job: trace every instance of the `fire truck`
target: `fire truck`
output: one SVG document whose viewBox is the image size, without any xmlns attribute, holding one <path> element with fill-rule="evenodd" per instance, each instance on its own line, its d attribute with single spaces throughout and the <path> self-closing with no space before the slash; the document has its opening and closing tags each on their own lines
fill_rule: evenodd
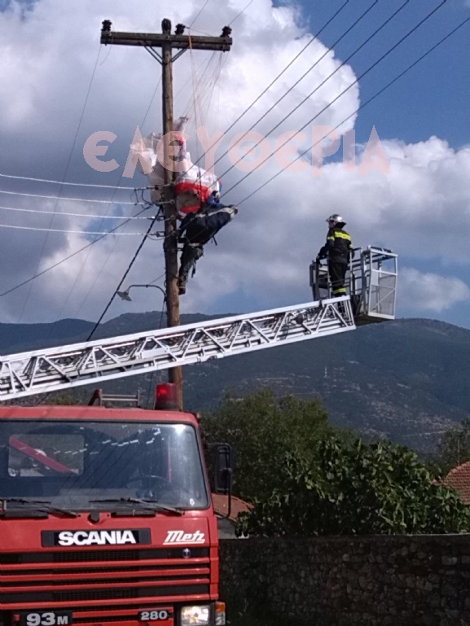
<svg viewBox="0 0 470 626">
<path fill-rule="evenodd" d="M 212 626 L 225 624 L 225 606 L 218 596 L 219 569 L 217 521 L 211 499 L 211 491 L 230 495 L 232 470 L 230 446 L 214 443 L 208 464 L 196 414 L 178 410 L 174 386 L 158 384 L 154 409 L 106 407 L 99 391 L 88 406 L 2 405 L 0 414 L 0 626 L 109 626 L 113 625 Z M 328 279 L 322 266 L 312 265 L 311 274 L 314 302 L 194 324 L 0 357 L 0 400 L 14 402 L 23 397 L 189 364 L 354 330 L 356 324 L 383 321 L 394 317 L 396 278 L 396 255 L 380 248 L 368 248 L 358 253 L 350 272 L 349 295 L 330 299 Z"/>
</svg>

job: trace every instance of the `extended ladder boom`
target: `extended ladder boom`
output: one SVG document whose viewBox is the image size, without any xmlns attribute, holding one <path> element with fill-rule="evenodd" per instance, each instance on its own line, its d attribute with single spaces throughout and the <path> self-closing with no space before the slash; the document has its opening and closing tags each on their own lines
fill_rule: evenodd
<svg viewBox="0 0 470 626">
<path fill-rule="evenodd" d="M 0 401 L 46 392 L 50 392 L 93 383 L 98 379 L 102 381 L 206 361 L 339 333 L 355 329 L 349 296 L 226 318 L 172 328 L 139 333 L 0 357 Z"/>
</svg>

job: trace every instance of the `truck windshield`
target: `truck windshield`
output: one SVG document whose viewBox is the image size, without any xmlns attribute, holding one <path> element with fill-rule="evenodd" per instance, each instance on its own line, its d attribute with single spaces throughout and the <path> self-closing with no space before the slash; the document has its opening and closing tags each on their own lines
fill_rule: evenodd
<svg viewBox="0 0 470 626">
<path fill-rule="evenodd" d="M 39 499 L 57 506 L 84 510 L 109 508 L 108 502 L 133 499 L 157 502 L 162 505 L 186 509 L 208 508 L 208 498 L 196 434 L 192 426 L 184 424 L 93 422 L 9 421 L 0 422 L 0 499 Z"/>
</svg>

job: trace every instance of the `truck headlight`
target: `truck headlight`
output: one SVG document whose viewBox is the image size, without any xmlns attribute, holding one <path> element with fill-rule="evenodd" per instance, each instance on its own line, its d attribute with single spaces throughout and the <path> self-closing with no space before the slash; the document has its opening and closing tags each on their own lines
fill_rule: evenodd
<svg viewBox="0 0 470 626">
<path fill-rule="evenodd" d="M 186 606 L 181 608 L 180 618 L 180 622 L 181 626 L 208 626 L 210 617 L 210 609 L 209 605 L 197 605 L 193 606 Z"/>
</svg>

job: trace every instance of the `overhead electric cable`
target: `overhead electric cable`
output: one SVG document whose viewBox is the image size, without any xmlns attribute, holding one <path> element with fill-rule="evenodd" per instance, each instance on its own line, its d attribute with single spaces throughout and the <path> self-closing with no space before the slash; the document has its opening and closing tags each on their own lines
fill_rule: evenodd
<svg viewBox="0 0 470 626">
<path fill-rule="evenodd" d="M 62 201 L 73 201 L 77 202 L 90 203 L 130 205 L 135 206 L 137 202 L 126 201 L 122 201 L 114 202 L 111 200 L 102 200 L 94 199 L 78 198 L 62 197 L 45 195 L 39 194 L 35 194 L 23 192 L 9 191 L 0 189 L 0 194 L 17 195 L 25 197 L 29 197 L 45 199 L 50 199 L 54 200 L 59 199 Z"/>
<path fill-rule="evenodd" d="M 126 219 L 131 221 L 134 220 L 145 220 L 149 218 L 144 217 L 122 216 L 101 215 L 85 214 L 65 212 L 57 212 L 39 209 L 27 209 L 16 207 L 10 207 L 0 206 L 0 210 L 23 212 L 32 213 L 36 215 L 48 214 L 52 213 L 58 217 L 60 216 L 77 217 L 82 217 L 90 219 L 108 219 L 115 220 Z"/>
<path fill-rule="evenodd" d="M 344 9 L 351 0 L 346 0 L 345 2 L 334 14 L 308 42 L 272 81 L 238 117 L 224 132 L 225 135 L 237 124 L 262 97 L 281 77 L 306 50 L 320 35 L 326 28 Z M 216 141 L 202 154 L 201 158 L 203 158 L 211 149 L 217 145 Z M 198 161 L 193 164 L 197 165 Z"/>
<path fill-rule="evenodd" d="M 162 78 L 160 77 L 158 81 L 150 101 L 149 105 L 145 114 L 144 117 L 143 121 L 140 128 L 144 128 L 143 127 L 147 119 L 149 113 L 152 108 L 153 103 L 156 95 L 160 86 Z M 122 179 L 122 175 L 121 177 L 119 183 Z M 125 189 L 122 187 L 117 187 L 120 188 Z M 114 46 L 110 46 L 111 48 Z"/>
<path fill-rule="evenodd" d="M 318 85 L 298 104 L 272 128 L 264 135 L 264 139 L 269 136 L 284 122 L 319 90 L 323 86 L 335 75 L 363 48 L 409 4 L 411 0 L 406 0 L 396 11 L 357 48 L 331 73 Z M 300 78 L 280 99 L 251 126 L 252 127 L 240 137 L 239 142 L 262 120 L 273 110 L 281 100 L 287 96 L 303 77 Z M 232 170 L 237 164 L 249 155 L 252 151 L 256 149 L 257 144 L 255 144 L 241 157 L 226 170 L 221 176 L 222 177 Z M 224 157 L 229 151 L 224 152 L 214 164 L 214 165 Z"/>
<path fill-rule="evenodd" d="M 79 254 L 81 252 L 86 250 L 100 241 L 110 234 L 113 234 L 117 230 L 123 227 L 128 221 L 118 225 L 106 233 L 101 235 L 94 241 L 89 243 L 57 262 L 18 284 L 2 293 L 0 293 L 0 297 L 5 296 L 36 279 Z M 148 209 L 146 208 L 137 214 L 138 215 Z"/>
<path fill-rule="evenodd" d="M 154 219 L 149 226 L 149 227 L 128 266 L 122 278 L 105 308 L 89 335 L 87 341 L 91 340 L 92 337 L 96 330 L 109 309 L 120 288 L 130 271 L 140 252 L 148 237 L 156 219 Z"/>
<path fill-rule="evenodd" d="M 35 227 L 12 225 L 0 224 L 0 228 L 23 230 L 34 231 L 46 232 L 51 233 L 66 233 L 70 234 L 91 235 L 105 235 L 114 234 L 117 236 L 141 236 L 147 234 L 142 232 L 136 233 L 114 233 L 111 231 L 102 232 L 104 231 L 87 231 L 77 230 L 63 229 L 47 228 Z"/>
<path fill-rule="evenodd" d="M 85 296 L 81 299 L 81 303 L 76 315 L 78 316 L 85 303 L 114 252 L 119 239 L 115 239 L 110 249 L 104 262 L 100 264 L 98 269 L 93 274 L 93 279 Z M 82 273 L 80 269 L 75 276 L 67 297 L 64 301 L 55 321 L 57 322 L 61 316 L 73 292 Z M 143 128 L 148 116 L 162 80 L 160 77 L 154 90 L 140 127 Z M 123 171 L 119 178 L 118 184 L 113 193 L 112 200 L 113 201 L 119 189 L 121 189 L 120 184 L 123 177 Z M 87 263 L 92 249 L 89 247 L 82 264 L 82 269 Z M 111 204 L 111 202 L 106 210 L 109 211 Z M 99 227 L 103 224 L 103 220 L 102 220 Z M 147 205 L 146 209 L 148 209 L 150 205 Z"/>
<path fill-rule="evenodd" d="M 344 119 L 328 133 L 318 141 L 296 157 L 291 163 L 294 163 L 303 157 L 317 145 L 339 128 L 346 122 L 353 117 L 361 110 L 367 106 L 376 99 L 410 71 L 441 45 L 451 37 L 465 25 L 470 22 L 470 17 L 468 17 L 433 46 L 375 94 L 359 106 L 354 112 Z M 240 201 L 238 204 L 239 205 L 249 199 L 279 176 L 285 170 L 281 170 Z"/>
<path fill-rule="evenodd" d="M 234 17 L 228 25 L 229 26 L 230 26 L 246 11 L 253 2 L 255 0 L 250 0 L 250 2 Z"/>
<path fill-rule="evenodd" d="M 87 292 L 83 298 L 79 310 L 78 308 L 77 316 L 80 312 L 101 275 L 115 250 L 118 239 L 116 239 L 111 247 L 106 259 L 100 266 L 99 270 L 94 273 L 94 279 L 91 283 Z M 160 76 L 148 107 L 141 124 L 141 129 L 144 126 L 151 108 L 151 105 L 163 78 Z M 61 310 L 60 315 L 64 309 L 68 301 L 68 297 Z M 77 273 L 74 283 L 75 285 L 79 277 Z M 91 251 L 90 249 L 84 262 L 86 262 Z M 158 203 L 160 205 L 166 204 L 166 201 Z M 153 224 L 156 218 L 155 218 L 152 223 Z M 122 174 L 120 180 L 122 180 Z M 164 185 L 161 186 L 163 189 Z"/>
<path fill-rule="evenodd" d="M 100 45 L 89 83 L 86 95 L 73 140 L 65 168 L 62 182 L 59 189 L 59 198 L 55 201 L 54 211 L 56 211 L 59 203 L 64 181 L 67 176 L 75 147 L 84 116 L 93 83 L 98 65 L 98 63 L 101 53 L 101 47 Z M 47 232 L 42 244 L 38 259 L 36 265 L 36 273 L 39 267 L 47 244 L 49 233 Z M 25 300 L 24 300 L 19 319 L 21 321 L 31 293 L 32 284 L 30 284 Z M 54 219 L 54 215 L 52 215 L 49 225 L 51 227 Z"/>
<path fill-rule="evenodd" d="M 325 106 L 325 107 L 309 120 L 296 132 L 299 133 L 303 130 L 329 108 L 371 71 L 376 67 L 398 47 L 421 26 L 435 14 L 448 0 L 442 0 L 440 4 L 435 8 L 396 43 L 373 64 L 366 70 L 336 97 Z M 292 139 L 290 138 L 283 143 L 271 154 L 257 165 L 256 169 L 246 175 L 226 191 L 224 195 L 235 188 L 255 171 L 259 170 L 261 166 L 269 160 L 273 154 L 275 154 L 285 146 Z"/>
<path fill-rule="evenodd" d="M 87 183 L 79 183 L 46 179 L 4 174 L 0 173 L 0 177 L 14 179 L 31 181 L 36 182 L 73 186 L 87 187 L 124 190 L 128 191 L 145 190 L 149 188 L 148 186 L 144 187 L 123 187 L 112 185 L 103 185 Z"/>
<path fill-rule="evenodd" d="M 205 4 L 202 7 L 199 11 L 194 19 L 190 25 L 189 28 L 192 28 L 193 24 L 195 23 L 202 13 L 207 5 L 209 1 L 210 0 L 206 0 Z"/>
</svg>

